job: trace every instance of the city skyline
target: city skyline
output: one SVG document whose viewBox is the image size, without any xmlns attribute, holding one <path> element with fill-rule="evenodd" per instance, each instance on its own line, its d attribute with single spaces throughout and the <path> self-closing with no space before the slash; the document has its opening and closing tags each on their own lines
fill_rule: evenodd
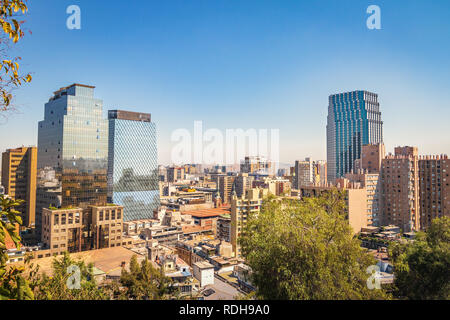
<svg viewBox="0 0 450 320">
<path fill-rule="evenodd" d="M 441 42 L 435 30 L 450 30 L 450 25 L 439 5 L 413 1 L 406 7 L 399 3 L 379 2 L 382 12 L 382 30 L 370 30 L 365 27 L 367 4 L 354 1 L 343 4 L 323 1 L 319 4 L 281 3 L 272 1 L 219 3 L 185 3 L 179 2 L 139 4 L 138 18 L 122 17 L 134 34 L 119 29 L 110 22 L 119 16 L 120 7 L 112 4 L 104 9 L 100 3 L 79 1 L 83 21 L 81 30 L 68 30 L 65 26 L 67 1 L 50 1 L 45 4 L 31 3 L 26 26 L 34 33 L 24 38 L 17 50 L 24 60 L 23 68 L 33 72 L 34 81 L 17 92 L 16 104 L 20 113 L 11 113 L 0 121 L 0 135 L 14 133 L 0 142 L 0 151 L 23 145 L 37 145 L 37 122 L 43 118 L 42 107 L 54 89 L 74 83 L 81 83 L 96 86 L 97 96 L 104 101 L 104 119 L 107 111 L 119 105 L 126 110 L 151 113 L 158 126 L 159 164 L 170 165 L 171 132 L 181 127 L 193 131 L 194 120 L 202 120 L 206 128 L 280 129 L 280 162 L 293 164 L 295 160 L 306 158 L 326 160 L 326 116 L 329 95 L 356 90 L 366 90 L 378 94 L 384 120 L 384 142 L 388 151 L 399 145 L 415 145 L 424 154 L 450 153 L 450 138 L 441 132 L 450 113 L 448 106 L 450 95 L 445 86 L 449 79 L 449 45 Z M 54 44 L 51 51 L 39 47 L 36 43 L 50 43 Z M 103 55 L 101 50 L 86 50 L 93 46 L 108 49 L 108 55 Z M 41 20 L 51 14 L 55 19 Z M 130 4 L 131 9 L 138 9 L 137 4 Z"/>
</svg>

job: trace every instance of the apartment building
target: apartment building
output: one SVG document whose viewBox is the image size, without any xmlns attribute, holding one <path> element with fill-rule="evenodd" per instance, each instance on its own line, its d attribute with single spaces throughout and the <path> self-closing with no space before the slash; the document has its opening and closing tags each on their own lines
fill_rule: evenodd
<svg viewBox="0 0 450 320">
<path fill-rule="evenodd" d="M 241 173 L 236 176 L 234 181 L 235 185 L 235 189 L 238 197 L 240 197 L 245 194 L 247 190 L 252 188 L 253 180 L 254 182 L 254 177 L 249 175 L 248 173 Z"/>
<path fill-rule="evenodd" d="M 362 187 L 366 189 L 367 197 L 367 226 L 380 226 L 381 220 L 381 206 L 382 196 L 381 183 L 378 173 L 364 173 L 361 171 L 358 173 L 349 173 L 345 175 L 345 178 L 352 182 L 360 183 Z"/>
<path fill-rule="evenodd" d="M 13 199 L 20 199 L 26 201 L 21 205 L 15 209 L 20 212 L 23 222 L 23 226 L 30 228 L 35 228 L 36 192 L 37 170 L 37 147 L 21 147 L 19 148 L 6 150 L 2 155 L 2 168 L 1 173 L 2 177 L 1 181 L 5 190 L 4 193 L 8 195 Z"/>
<path fill-rule="evenodd" d="M 225 176 L 223 175 L 219 176 L 218 177 L 218 188 L 220 196 L 223 202 L 229 204 L 231 201 L 231 194 L 234 182 L 236 178 L 236 176 L 232 176 L 228 175 Z"/>
<path fill-rule="evenodd" d="M 381 173 L 382 193 L 382 199 L 383 225 L 395 225 L 401 228 L 404 232 L 408 232 L 420 229 L 420 206 L 418 152 L 417 147 L 407 147 L 399 147 L 395 148 L 395 155 L 388 155 L 382 161 Z"/>
<path fill-rule="evenodd" d="M 314 166 L 313 161 L 309 158 L 305 158 L 305 160 L 303 161 L 295 161 L 295 168 L 294 185 L 294 189 L 298 189 L 302 186 L 306 186 L 313 185 L 314 183 Z"/>
<path fill-rule="evenodd" d="M 168 168 L 167 169 L 167 181 L 172 183 L 174 182 L 181 181 L 185 180 L 185 169 L 182 167 L 170 167 Z"/>
<path fill-rule="evenodd" d="M 421 229 L 425 229 L 429 227 L 433 219 L 445 216 L 450 216 L 450 180 L 449 176 L 450 170 L 449 166 L 450 162 L 447 155 L 429 155 L 419 157 L 419 167 L 420 213 L 420 223 Z"/>
<path fill-rule="evenodd" d="M 336 179 L 338 185 L 338 189 L 344 192 L 347 204 L 347 215 L 349 223 L 354 233 L 360 232 L 362 228 L 367 227 L 368 216 L 367 197 L 367 192 L 365 188 L 361 187 L 361 185 L 355 185 L 347 180 L 348 179 Z M 330 192 L 336 187 L 322 186 L 306 186 L 300 188 L 300 198 L 309 197 L 316 197 L 326 192 Z"/>
<path fill-rule="evenodd" d="M 376 144 L 362 145 L 361 158 L 361 169 L 368 173 L 379 173 L 381 169 L 382 160 L 385 156 L 385 147 L 383 143 Z"/>
<path fill-rule="evenodd" d="M 238 239 L 241 233 L 247 222 L 247 219 L 250 214 L 258 214 L 260 211 L 262 203 L 264 198 L 268 193 L 267 189 L 252 188 L 252 189 L 246 191 L 245 195 L 241 197 L 237 197 L 237 195 L 233 194 L 231 202 L 231 243 L 233 247 L 233 251 L 236 257 L 240 256 L 240 248 L 238 244 Z"/>
</svg>

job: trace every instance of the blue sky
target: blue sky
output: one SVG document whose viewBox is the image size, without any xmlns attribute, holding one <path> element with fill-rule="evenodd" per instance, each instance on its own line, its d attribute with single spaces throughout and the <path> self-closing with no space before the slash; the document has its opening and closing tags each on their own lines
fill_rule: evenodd
<svg viewBox="0 0 450 320">
<path fill-rule="evenodd" d="M 104 100 L 104 109 L 123 109 L 151 113 L 158 127 L 159 155 L 160 163 L 170 163 L 170 133 L 177 128 L 193 129 L 194 120 L 202 120 L 205 128 L 280 129 L 280 161 L 289 162 L 309 156 L 315 159 L 326 159 L 326 121 L 328 96 L 334 93 L 359 89 L 378 92 L 384 124 L 384 140 L 389 152 L 397 145 L 417 145 L 421 154 L 450 154 L 450 136 L 448 127 L 450 116 L 450 2 L 445 0 L 436 1 L 326 0 L 305 1 L 295 0 L 176 0 L 145 1 L 131 0 L 126 2 L 93 0 L 30 0 L 26 26 L 33 33 L 24 38 L 14 51 L 23 58 L 22 68 L 33 73 L 33 82 L 17 91 L 18 112 L 0 120 L 0 151 L 12 147 L 37 144 L 37 122 L 43 118 L 44 104 L 55 89 L 77 82 L 96 86 L 96 96 Z M 82 30 L 67 30 L 66 25 L 66 8 L 73 3 L 81 7 Z M 367 8 L 371 3 L 381 7 L 381 30 L 370 30 L 366 28 Z"/>
</svg>

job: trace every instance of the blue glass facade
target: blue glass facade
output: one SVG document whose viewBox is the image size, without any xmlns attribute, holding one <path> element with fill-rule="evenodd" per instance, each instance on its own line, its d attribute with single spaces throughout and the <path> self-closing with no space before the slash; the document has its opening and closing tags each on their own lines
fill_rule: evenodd
<svg viewBox="0 0 450 320">
<path fill-rule="evenodd" d="M 116 110 L 111 110 L 108 115 L 109 119 L 108 176 L 108 201 L 124 206 L 124 221 L 153 218 L 153 209 L 155 209 L 160 205 L 159 193 L 159 185 L 157 159 L 157 152 L 156 129 L 155 123 L 151 122 L 149 114 L 138 113 Z"/>
<path fill-rule="evenodd" d="M 383 137 L 381 115 L 379 110 L 378 95 L 367 91 L 354 91 L 350 92 L 342 93 L 331 95 L 329 99 L 327 126 L 327 159 L 328 181 L 332 181 L 352 171 L 355 160 L 360 158 L 362 146 L 368 144 L 375 144 L 383 142 Z"/>
<path fill-rule="evenodd" d="M 44 120 L 39 122 L 38 133 L 38 188 L 47 190 L 51 189 L 53 198 L 57 198 L 59 203 L 48 203 L 53 206 L 63 206 L 86 207 L 90 205 L 105 204 L 107 192 L 107 146 L 108 133 L 107 120 L 102 118 L 102 100 L 94 98 L 94 86 L 75 84 L 56 91 L 53 96 L 45 106 Z M 39 212 L 41 208 L 37 208 Z"/>
</svg>

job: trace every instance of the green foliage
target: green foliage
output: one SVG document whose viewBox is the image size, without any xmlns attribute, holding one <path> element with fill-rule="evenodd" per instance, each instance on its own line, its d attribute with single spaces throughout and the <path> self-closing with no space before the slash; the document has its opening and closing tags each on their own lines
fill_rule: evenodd
<svg viewBox="0 0 450 320">
<path fill-rule="evenodd" d="M 23 200 L 14 200 L 4 195 L 0 195 L 0 269 L 0 300 L 9 299 L 29 300 L 34 298 L 33 292 L 25 279 L 23 275 L 24 267 L 10 266 L 5 265 L 8 259 L 6 244 L 6 239 L 8 235 L 15 245 L 17 249 L 20 249 L 20 237 L 15 226 L 22 224 L 22 220 L 18 211 L 14 209 L 16 207 L 22 204 Z"/>
<path fill-rule="evenodd" d="M 369 276 L 366 272 L 368 266 L 375 264 L 375 259 L 360 247 L 360 241 L 354 237 L 346 217 L 346 209 L 345 194 L 334 190 L 316 198 L 308 198 L 301 201 L 286 199 L 280 201 L 272 198 L 266 200 L 258 216 L 249 216 L 247 225 L 240 238 L 241 251 L 252 271 L 251 282 L 257 289 L 255 298 L 262 299 L 385 299 L 390 297 L 381 290 L 369 290 L 366 283 Z"/>
<path fill-rule="evenodd" d="M 438 219 L 433 220 L 432 224 L 426 233 L 418 233 L 414 241 L 404 244 L 399 243 L 392 247 L 391 254 L 394 263 L 395 285 L 395 295 L 399 297 L 413 300 L 450 299 L 450 217 L 443 217 Z"/>
<path fill-rule="evenodd" d="M 59 258 L 55 257 L 52 264 L 52 276 L 45 275 L 44 273 L 36 283 L 35 290 L 36 298 L 42 300 L 100 300 L 109 299 L 109 295 L 103 290 L 99 288 L 94 278 L 93 269 L 93 264 L 86 265 L 84 261 L 80 260 L 76 261 L 70 257 L 69 253 L 65 252 L 62 257 Z M 70 269 L 73 265 L 79 268 L 79 288 L 70 288 L 69 284 L 75 284 L 76 282 L 77 273 Z"/>
<path fill-rule="evenodd" d="M 130 262 L 130 271 L 123 269 L 120 281 L 125 290 L 119 295 L 123 298 L 125 295 L 128 299 L 143 300 L 162 300 L 170 298 L 175 293 L 172 287 L 170 278 L 166 277 L 162 270 L 158 270 L 146 259 L 143 260 L 139 266 L 136 255 L 133 255 Z"/>
<path fill-rule="evenodd" d="M 8 110 L 13 96 L 11 92 L 13 89 L 21 86 L 23 82 L 31 82 L 32 78 L 30 74 L 24 75 L 19 75 L 19 63 L 20 57 L 7 57 L 6 52 L 9 48 L 9 41 L 12 41 L 13 44 L 18 42 L 24 35 L 22 27 L 23 21 L 19 21 L 14 18 L 17 12 L 26 13 L 28 9 L 25 0 L 2 0 L 0 3 L 0 25 L 4 33 L 0 37 L 0 54 L 2 55 L 0 58 L 0 95 L 2 100 L 0 104 L 0 111 Z"/>
</svg>

